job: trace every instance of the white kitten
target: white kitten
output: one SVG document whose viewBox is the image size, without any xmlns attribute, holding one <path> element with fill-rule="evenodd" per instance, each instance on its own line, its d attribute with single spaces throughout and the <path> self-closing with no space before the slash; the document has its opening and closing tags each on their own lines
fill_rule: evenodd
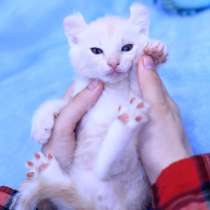
<svg viewBox="0 0 210 210">
<path fill-rule="evenodd" d="M 20 190 L 20 197 L 16 209 L 20 210 L 33 209 L 41 199 L 50 199 L 54 202 L 58 209 L 70 209 L 71 206 L 75 209 L 118 210 L 140 210 L 145 209 L 146 204 L 149 194 L 149 188 L 137 154 L 137 135 L 147 120 L 147 114 L 148 106 L 141 100 L 136 78 L 136 68 L 138 57 L 144 53 L 151 55 L 157 64 L 165 62 L 166 58 L 166 50 L 163 44 L 149 40 L 148 35 L 149 19 L 147 9 L 141 5 L 135 4 L 131 6 L 131 13 L 129 19 L 124 19 L 117 17 L 108 16 L 97 20 L 88 25 L 80 14 L 71 15 L 64 20 L 65 33 L 71 46 L 70 51 L 70 58 L 78 76 L 75 81 L 74 96 L 86 86 L 92 78 L 99 79 L 105 82 L 105 87 L 102 95 L 96 104 L 86 115 L 83 119 L 77 131 L 77 140 L 78 144 L 75 153 L 72 165 L 68 174 L 64 174 L 59 165 L 53 157 L 45 157 L 41 154 L 34 160 L 34 164 L 30 167 L 31 177 L 25 182 Z M 32 128 L 32 133 L 33 137 L 43 144 L 47 142 L 51 134 L 54 124 L 54 118 L 62 109 L 67 104 L 69 99 L 64 100 L 63 99 L 48 102 L 41 106 L 34 116 Z"/>
</svg>

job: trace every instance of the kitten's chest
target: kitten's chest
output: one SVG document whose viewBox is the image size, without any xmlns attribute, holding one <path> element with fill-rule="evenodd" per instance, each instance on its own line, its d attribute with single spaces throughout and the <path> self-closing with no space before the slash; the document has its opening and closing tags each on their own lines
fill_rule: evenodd
<svg viewBox="0 0 210 210">
<path fill-rule="evenodd" d="M 93 163 L 101 145 L 113 121 L 117 118 L 119 106 L 127 102 L 129 97 L 129 88 L 124 83 L 121 87 L 119 86 L 116 88 L 105 87 L 103 93 L 95 105 L 86 115 L 83 119 L 78 128 L 77 133 L 77 138 L 78 144 L 77 149 L 75 153 L 75 162 L 78 167 L 79 164 L 82 168 L 84 167 L 90 169 L 92 168 L 92 163 Z"/>
<path fill-rule="evenodd" d="M 119 106 L 123 106 L 128 103 L 130 94 L 129 83 L 125 82 L 126 83 L 121 83 L 114 87 L 111 86 L 105 87 L 103 93 L 93 108 L 86 114 L 77 130 L 77 139 L 78 143 L 77 145 L 77 149 L 75 153 L 75 164 L 89 170 L 93 167 L 94 160 L 97 155 L 110 127 L 112 123 L 116 120 L 119 113 Z"/>
<path fill-rule="evenodd" d="M 102 125 L 103 126 L 108 125 L 116 118 L 118 111 L 119 106 L 123 106 L 124 105 L 128 102 L 129 94 L 129 88 L 128 83 L 123 83 L 116 87 L 105 87 L 103 93 L 100 97 L 95 106 L 89 111 L 84 120 L 86 125 L 87 121 L 89 125 L 90 124 L 97 124 L 98 126 Z"/>
</svg>

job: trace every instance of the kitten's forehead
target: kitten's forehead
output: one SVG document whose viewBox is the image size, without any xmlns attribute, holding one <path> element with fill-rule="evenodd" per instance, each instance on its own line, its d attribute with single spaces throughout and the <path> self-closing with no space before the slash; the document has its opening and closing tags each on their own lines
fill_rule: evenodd
<svg viewBox="0 0 210 210">
<path fill-rule="evenodd" d="M 87 29 L 87 34 L 90 42 L 90 38 L 93 42 L 105 42 L 109 41 L 111 44 L 112 40 L 114 42 L 122 42 L 124 38 L 125 39 L 128 38 L 131 34 L 131 28 L 132 28 L 127 19 L 125 19 L 113 16 L 109 16 L 98 19 L 88 25 L 90 26 Z"/>
<path fill-rule="evenodd" d="M 107 16 L 109 17 L 106 17 L 98 19 L 90 24 L 90 28 L 99 31 L 103 32 L 110 36 L 120 31 L 127 23 L 128 22 L 124 19 L 117 17 L 111 16 Z"/>
</svg>

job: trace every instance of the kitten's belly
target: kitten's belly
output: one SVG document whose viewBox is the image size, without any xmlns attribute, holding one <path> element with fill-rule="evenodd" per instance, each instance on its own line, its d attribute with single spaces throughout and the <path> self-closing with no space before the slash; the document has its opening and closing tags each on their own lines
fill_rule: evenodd
<svg viewBox="0 0 210 210">
<path fill-rule="evenodd" d="M 145 180 L 142 168 L 139 163 L 136 162 L 136 157 L 126 164 L 126 170 L 114 177 L 109 179 L 108 181 L 104 181 L 100 180 L 94 172 L 94 168 L 78 167 L 79 166 L 73 167 L 71 177 L 73 181 L 76 185 L 76 189 L 78 190 L 80 194 L 87 202 L 92 203 L 96 206 L 96 210 L 141 210 L 143 204 L 148 196 L 148 184 Z M 129 169 L 129 165 L 133 165 L 133 167 Z M 87 163 L 83 162 L 84 166 Z"/>
<path fill-rule="evenodd" d="M 115 176 L 107 181 L 103 181 L 99 179 L 94 171 L 94 165 L 98 152 L 100 148 L 100 139 L 88 139 L 92 142 L 97 142 L 94 144 L 86 145 L 86 148 L 78 148 L 77 154 L 84 154 L 77 156 L 72 168 L 71 178 L 76 185 L 76 189 L 78 190 L 80 194 L 87 202 L 94 203 L 96 207 L 96 210 L 141 210 L 142 205 L 146 200 L 148 196 L 148 184 L 145 180 L 144 173 L 142 168 L 138 160 L 137 154 L 133 147 L 130 147 L 124 157 L 132 156 L 132 158 L 126 159 L 120 163 L 123 167 L 121 173 Z M 85 150 L 85 154 L 80 151 L 84 151 Z M 132 208 L 129 206 L 133 206 Z"/>
<path fill-rule="evenodd" d="M 77 138 L 78 144 L 75 154 L 75 158 L 71 170 L 71 177 L 76 186 L 77 189 L 83 198 L 92 203 L 94 202 L 97 210 L 139 210 L 142 202 L 144 201 L 147 195 L 147 183 L 144 179 L 143 171 L 139 162 L 134 144 L 129 147 L 125 156 L 130 158 L 124 160 L 120 163 L 123 167 L 122 173 L 112 178 L 107 181 L 103 181 L 98 178 L 94 171 L 94 164 L 103 141 L 112 122 L 116 119 L 119 105 L 123 105 L 128 103 L 128 92 L 124 91 L 124 94 L 120 93 L 110 93 L 102 95 L 102 96 L 92 110 L 84 118 L 79 128 Z M 126 205 L 131 205 L 135 208 L 131 208 Z"/>
</svg>

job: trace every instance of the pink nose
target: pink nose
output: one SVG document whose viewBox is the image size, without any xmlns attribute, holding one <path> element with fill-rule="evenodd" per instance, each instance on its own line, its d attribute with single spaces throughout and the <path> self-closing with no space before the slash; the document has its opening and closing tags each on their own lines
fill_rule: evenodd
<svg viewBox="0 0 210 210">
<path fill-rule="evenodd" d="M 116 69 L 119 65 L 121 63 L 117 62 L 108 62 L 108 64 L 113 70 L 117 70 Z"/>
</svg>

